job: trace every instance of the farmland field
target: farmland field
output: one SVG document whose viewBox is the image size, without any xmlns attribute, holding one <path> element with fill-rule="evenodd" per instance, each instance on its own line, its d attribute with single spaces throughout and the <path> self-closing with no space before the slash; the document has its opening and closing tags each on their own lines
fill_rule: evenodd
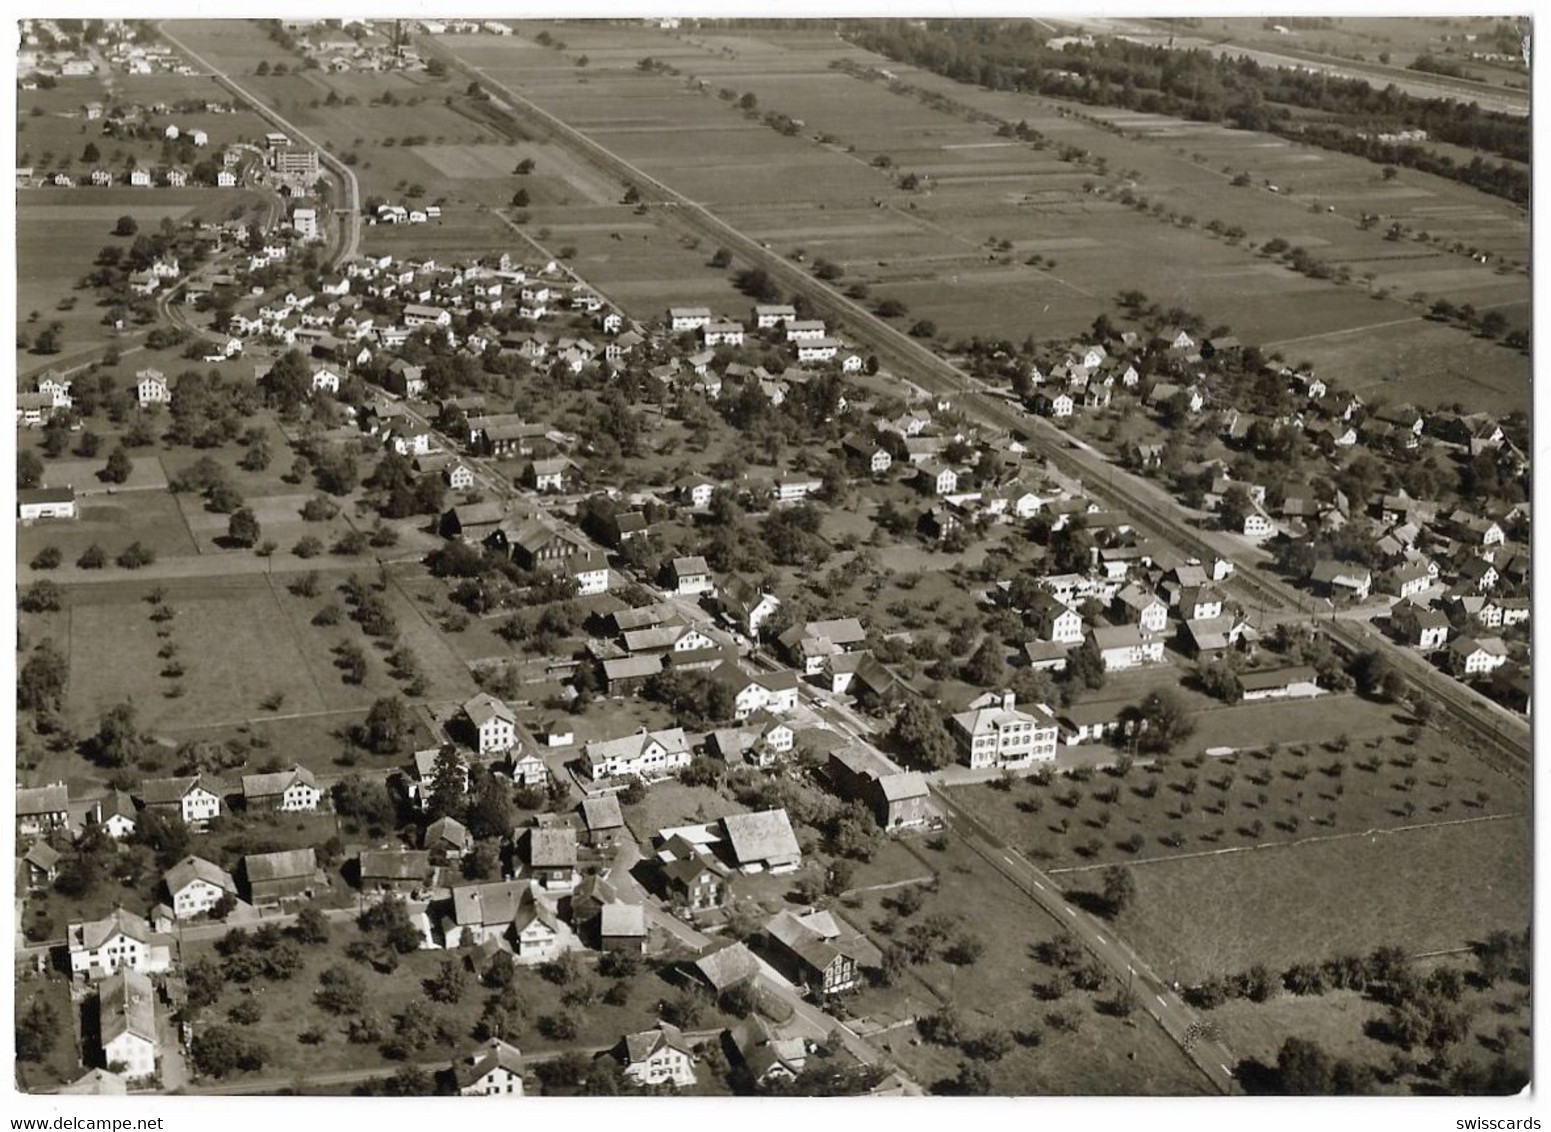
<svg viewBox="0 0 1551 1132">
<path fill-rule="evenodd" d="M 1121 926 L 1140 953 L 1149 957 L 1160 971 L 1184 983 L 1238 971 L 1258 961 L 1278 970 L 1290 964 L 1402 941 L 1409 952 L 1422 952 L 1462 947 L 1497 928 L 1520 932 L 1526 924 L 1531 863 L 1531 825 L 1527 816 L 1501 820 L 1255 852 L 1144 865 L 1133 869 L 1138 892 L 1135 908 L 1123 916 Z"/>
<path fill-rule="evenodd" d="M 17 193 L 18 310 L 25 321 L 34 310 L 39 313 L 35 328 L 57 320 L 64 326 L 64 351 L 58 356 L 17 352 L 17 368 L 26 375 L 61 363 L 90 343 L 97 354 L 115 335 L 100 324 L 104 313 L 91 292 L 76 289 L 76 282 L 90 271 L 98 251 L 109 244 L 127 248 L 130 241 L 111 235 L 118 216 L 133 216 L 143 230 L 153 230 L 165 218 L 178 222 L 196 215 L 221 220 L 233 209 L 252 209 L 260 199 L 248 192 L 230 190 L 146 188 L 25 189 Z M 138 339 L 129 331 L 117 336 L 127 344 Z M 72 308 L 60 311 L 61 302 Z"/>
<path fill-rule="evenodd" d="M 487 40 L 444 41 L 453 52 L 775 249 L 828 258 L 881 297 L 896 298 L 950 336 L 981 334 L 1054 338 L 1080 333 L 1120 288 L 1136 287 L 1158 302 L 1183 304 L 1250 341 L 1305 353 L 1329 334 L 1365 336 L 1418 318 L 1410 295 L 1441 296 L 1500 311 L 1522 325 L 1527 282 L 1519 269 L 1481 265 L 1447 247 L 1460 239 L 1510 264 L 1525 260 L 1528 228 L 1522 211 L 1456 183 L 1408 170 L 1390 183 L 1368 161 L 1298 146 L 1281 139 L 1149 115 L 1076 112 L 1051 100 L 979 90 L 879 59 L 822 32 L 693 36 L 640 28 L 564 26 L 568 52 L 535 57 Z M 1487 405 L 1505 410 L 1528 404 L 1527 362 L 1522 354 L 1434 324 L 1426 347 L 1393 362 L 1395 395 L 1433 404 L 1462 377 Z M 1058 159 L 1056 150 L 998 140 L 991 128 L 829 68 L 841 58 L 890 69 L 906 84 L 1039 129 L 1057 144 L 1079 146 L 1127 174 L 1149 200 L 1192 214 L 1191 224 L 1171 223 L 1084 191 L 1093 173 Z M 1352 273 L 1350 285 L 1304 277 L 1252 250 L 1278 237 Z M 801 121 L 799 136 L 785 137 L 713 92 L 754 93 L 760 107 Z M 1372 382 L 1371 367 L 1337 363 L 1330 351 L 1328 377 L 1358 386 Z M 873 163 L 886 160 L 894 168 L 930 177 L 924 190 L 907 192 Z M 1243 227 L 1249 236 L 1236 247 L 1203 231 L 1208 220 Z M 633 64 L 646 54 L 679 68 L 685 78 L 644 74 Z M 1231 187 L 1226 170 L 1245 171 L 1282 191 Z M 1427 242 L 1384 240 L 1389 222 L 1428 232 Z M 598 254 L 586 233 L 576 233 L 579 267 Z M 685 302 L 715 291 L 683 277 Z M 1103 230 L 1103 240 L 1069 240 L 1078 225 Z M 1365 231 L 1356 225 L 1362 212 L 1377 213 L 1384 223 Z M 591 59 L 582 76 L 568 61 L 575 50 Z M 599 280 L 629 308 L 635 296 Z M 1048 257 L 1042 265 L 1022 262 L 1030 252 Z"/>
</svg>

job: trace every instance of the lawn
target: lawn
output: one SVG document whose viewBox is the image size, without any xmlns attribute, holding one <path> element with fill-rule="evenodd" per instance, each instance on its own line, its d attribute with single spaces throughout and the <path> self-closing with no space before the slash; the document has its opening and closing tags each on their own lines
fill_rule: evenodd
<svg viewBox="0 0 1551 1132">
<path fill-rule="evenodd" d="M 19 561 L 27 562 L 42 549 L 52 545 L 60 550 L 64 567 L 72 567 L 83 552 L 93 545 L 100 546 L 111 559 L 137 540 L 160 558 L 194 554 L 197 550 L 175 496 L 165 492 L 149 491 L 111 495 L 94 495 L 78 500 L 78 518 L 73 521 L 45 521 L 17 527 L 17 552 Z"/>
<path fill-rule="evenodd" d="M 93 586 L 72 592 L 70 632 L 71 702 L 78 710 L 77 723 L 84 726 L 104 707 L 131 699 L 138 706 L 141 724 L 153 730 L 239 722 L 261 713 L 260 701 L 273 694 L 283 694 L 289 711 L 319 711 L 328 706 L 321 677 L 309 662 L 313 647 L 289 626 L 266 579 L 258 577 L 168 583 L 164 587 L 174 617 L 163 624 L 152 620 L 153 605 L 114 588 L 103 593 Z M 164 660 L 157 654 L 169 642 L 177 649 L 177 657 Z M 186 671 L 176 676 L 163 675 L 171 662 L 181 662 Z"/>
<path fill-rule="evenodd" d="M 1159 858 L 1526 810 L 1528 801 L 1520 787 L 1466 753 L 1458 753 L 1445 733 L 1421 732 L 1414 747 L 1390 722 L 1377 738 L 1362 740 L 1367 730 L 1355 721 L 1379 706 L 1350 696 L 1329 696 L 1309 704 L 1248 705 L 1199 715 L 1203 732 L 1242 743 L 1255 736 L 1298 735 L 1303 742 L 1212 758 L 1173 759 L 1127 772 L 1101 771 L 1081 783 L 1062 776 L 1043 786 L 1031 779 L 958 788 L 957 797 L 1000 838 L 1059 874 L 1109 863 Z M 1316 745 L 1317 739 L 1346 732 L 1355 740 L 1344 753 Z"/>
<path fill-rule="evenodd" d="M 1298 961 L 1316 961 L 1335 954 L 1397 944 L 1414 953 L 1462 947 L 1496 929 L 1522 930 L 1530 915 L 1530 822 L 1526 816 L 1496 821 L 1350 838 L 1337 841 L 1143 865 L 1132 869 L 1139 896 L 1118 924 L 1132 944 L 1166 977 L 1187 983 L 1236 972 L 1258 961 L 1278 970 Z"/>
</svg>

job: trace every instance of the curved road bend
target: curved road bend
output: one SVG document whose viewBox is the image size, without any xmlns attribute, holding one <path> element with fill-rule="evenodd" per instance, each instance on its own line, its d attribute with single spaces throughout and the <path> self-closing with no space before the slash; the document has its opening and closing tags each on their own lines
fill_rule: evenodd
<svg viewBox="0 0 1551 1132">
<path fill-rule="evenodd" d="M 306 133 L 214 65 L 192 50 L 168 30 L 164 23 L 158 23 L 158 33 L 197 65 L 203 68 L 213 77 L 294 139 L 299 139 L 317 151 L 321 162 L 334 172 L 347 189 L 342 225 L 343 234 L 332 266 L 337 267 L 355 258 L 358 254 L 361 222 L 359 184 L 354 172 Z M 336 207 L 336 215 L 342 211 Z"/>
</svg>

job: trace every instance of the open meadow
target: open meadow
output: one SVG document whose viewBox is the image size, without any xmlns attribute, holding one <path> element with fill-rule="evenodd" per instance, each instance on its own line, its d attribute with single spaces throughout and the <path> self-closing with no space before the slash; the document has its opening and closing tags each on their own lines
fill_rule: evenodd
<svg viewBox="0 0 1551 1132">
<path fill-rule="evenodd" d="M 1530 818 L 1522 817 L 1386 834 L 1380 831 L 1329 842 L 1142 865 L 1133 869 L 1138 895 L 1133 908 L 1122 915 L 1118 926 L 1163 975 L 1183 983 L 1238 972 L 1259 961 L 1277 971 L 1291 964 L 1398 943 L 1412 954 L 1465 947 L 1496 929 L 1523 931 L 1530 914 L 1532 846 Z"/>
</svg>

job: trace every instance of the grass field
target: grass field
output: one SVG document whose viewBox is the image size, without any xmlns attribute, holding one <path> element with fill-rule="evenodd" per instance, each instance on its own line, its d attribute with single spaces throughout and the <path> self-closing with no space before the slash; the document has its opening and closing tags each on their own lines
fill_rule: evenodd
<svg viewBox="0 0 1551 1132">
<path fill-rule="evenodd" d="M 19 561 L 29 561 L 42 547 L 55 546 L 62 552 L 64 564 L 71 565 L 90 545 L 99 545 L 112 557 L 136 540 L 154 551 L 159 557 L 195 553 L 195 544 L 179 508 L 177 498 L 165 492 L 150 491 L 141 493 L 92 496 L 78 501 L 78 519 L 74 521 L 41 522 L 17 528 L 17 548 Z M 48 482 L 70 484 L 68 479 L 56 479 L 51 475 Z"/>
<path fill-rule="evenodd" d="M 1413 953 L 1462 947 L 1496 929 L 1521 930 L 1530 916 L 1531 825 L 1527 816 L 1511 819 L 1135 867 L 1138 897 L 1133 909 L 1123 914 L 1119 926 L 1133 945 L 1169 978 L 1188 983 L 1213 974 L 1230 974 L 1258 961 L 1278 970 L 1292 963 L 1397 943 Z"/>
<path fill-rule="evenodd" d="M 17 312 L 23 321 L 38 311 L 34 331 L 56 320 L 64 326 L 64 352 L 51 356 L 17 352 L 17 368 L 25 374 L 66 363 L 89 343 L 97 354 L 116 341 L 122 348 L 139 340 L 131 331 L 115 333 L 100 324 L 104 313 L 92 292 L 76 289 L 77 281 L 90 271 L 99 250 L 109 244 L 128 248 L 128 240 L 111 235 L 118 216 L 133 215 L 143 231 L 154 230 L 164 217 L 179 222 L 195 215 L 222 219 L 234 208 L 246 210 L 256 206 L 257 198 L 245 191 L 208 189 L 48 188 L 17 191 Z M 136 355 L 134 359 L 143 365 L 149 360 Z M 61 304 L 74 304 L 62 311 Z"/>
<path fill-rule="evenodd" d="M 933 915 L 943 916 L 985 942 L 985 951 L 972 967 L 956 967 L 939 958 L 913 968 L 897 987 L 866 991 L 856 1009 L 879 1015 L 930 1014 L 939 1000 L 952 1003 L 970 1035 L 991 1028 L 1042 1035 L 1038 1046 L 1017 1045 L 1004 1059 L 984 1066 L 991 1077 L 993 1095 L 1086 1095 L 1095 1094 L 1194 1095 L 1210 1087 L 1157 1026 L 1142 1020 L 1133 1025 L 1093 1010 L 1093 1002 L 1112 993 L 1112 986 L 1096 992 L 1072 991 L 1059 1003 L 1040 1003 L 1031 988 L 1049 978 L 1049 969 L 1032 955 L 1032 947 L 1056 934 L 1056 922 L 956 841 L 949 841 L 944 850 L 925 849 L 924 856 L 941 877 L 918 913 L 901 923 L 884 902 L 892 894 L 876 892 L 845 900 L 844 915 L 866 930 L 881 947 L 888 944 L 888 932 Z M 955 1075 L 962 1055 L 956 1050 L 907 1039 L 904 1031 L 878 1039 L 924 1085 Z M 1047 1025 L 1046 1014 L 1056 1009 L 1081 1018 L 1077 1032 L 1061 1032 Z"/>
</svg>

